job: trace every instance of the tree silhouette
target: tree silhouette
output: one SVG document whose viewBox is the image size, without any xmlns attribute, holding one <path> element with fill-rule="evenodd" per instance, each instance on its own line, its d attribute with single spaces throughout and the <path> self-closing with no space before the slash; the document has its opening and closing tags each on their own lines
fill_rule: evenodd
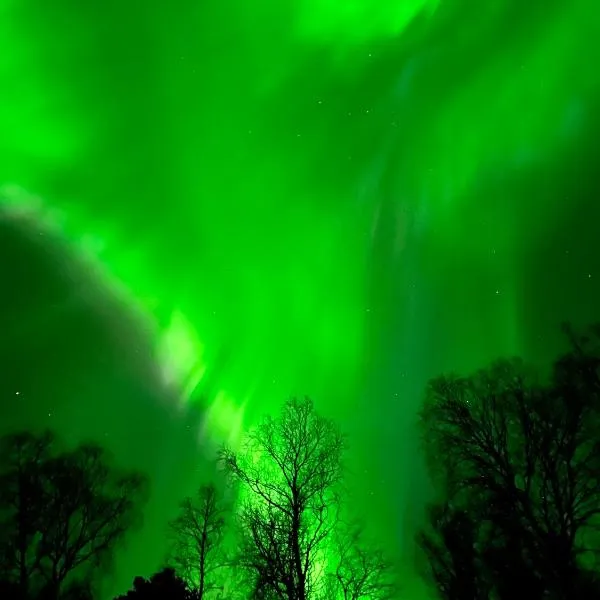
<svg viewBox="0 0 600 600">
<path fill-rule="evenodd" d="M 369 598 L 373 600 L 388 600 L 396 596 L 397 588 L 396 575 L 394 565 L 380 548 L 367 538 L 364 527 L 357 523 L 344 524 L 339 523 L 333 548 L 338 557 L 337 563 L 335 567 L 334 578 L 335 583 L 333 587 L 337 596 L 347 600 L 358 600 L 362 598 Z"/>
<path fill-rule="evenodd" d="M 88 594 L 91 570 L 107 562 L 115 547 L 131 524 L 143 498 L 144 478 L 135 473 L 122 473 L 108 466 L 106 453 L 98 446 L 90 444 L 80 446 L 71 452 L 56 453 L 51 435 L 45 434 L 41 436 L 26 433 L 4 438 L 1 445 L 3 454 L 0 511 L 2 518 L 2 532 L 1 547 L 4 560 L 6 582 L 17 585 L 23 599 L 35 593 L 52 600 L 62 595 L 81 598 Z"/>
<path fill-rule="evenodd" d="M 460 579 L 465 586 L 470 576 L 463 570 L 477 561 L 490 586 L 503 598 L 525 591 L 529 598 L 541 598 L 550 593 L 559 598 L 577 597 L 582 585 L 593 590 L 588 573 L 582 571 L 581 560 L 600 551 L 596 532 L 600 510 L 600 429 L 599 330 L 596 326 L 588 336 L 575 336 L 568 327 L 571 350 L 554 363 L 549 381 L 544 382 L 520 361 L 501 361 L 471 377 L 443 377 L 431 382 L 423 415 L 427 450 L 436 480 L 442 484 L 451 509 L 450 519 L 437 529 L 439 545 L 434 548 L 431 537 L 421 540 L 429 554 L 432 570 L 447 581 Z M 480 552 L 473 556 L 473 545 L 465 541 L 471 537 Z M 458 563 L 464 572 L 452 571 Z"/>
<path fill-rule="evenodd" d="M 489 598 L 490 587 L 482 572 L 483 566 L 478 549 L 479 527 L 476 521 L 466 510 L 453 510 L 448 503 L 433 507 L 429 512 L 430 528 L 419 535 L 418 539 L 427 556 L 432 576 L 441 597 L 447 600 L 485 600 Z"/>
<path fill-rule="evenodd" d="M 178 577 L 174 569 L 167 568 L 155 574 L 149 579 L 145 579 L 141 577 L 136 577 L 133 582 L 133 588 L 124 595 L 119 596 L 114 600 L 198 600 L 197 594 L 189 589 L 187 584 L 182 578 Z"/>
<path fill-rule="evenodd" d="M 335 525 L 338 506 L 336 488 L 342 477 L 341 459 L 345 440 L 333 422 L 316 414 L 311 399 L 291 399 L 285 405 L 278 419 L 268 418 L 248 434 L 239 454 L 225 447 L 220 454 L 220 462 L 233 478 L 240 483 L 245 494 L 239 517 L 243 534 L 240 543 L 239 567 L 250 570 L 254 576 L 254 595 L 263 598 L 275 597 L 290 600 L 305 600 L 313 595 L 318 581 L 323 574 L 319 570 L 319 557 L 325 541 L 330 535 Z"/>
<path fill-rule="evenodd" d="M 185 581 L 196 588 L 200 600 L 208 593 L 222 588 L 215 576 L 216 571 L 223 568 L 225 561 L 222 546 L 225 530 L 226 509 L 213 483 L 200 487 L 194 497 L 187 498 L 182 502 L 179 515 L 170 525 L 174 543 L 170 558 L 172 562 Z"/>
<path fill-rule="evenodd" d="M 100 446 L 88 444 L 79 447 L 75 450 L 61 455 L 48 462 L 45 469 L 48 505 L 45 513 L 46 523 L 40 539 L 39 552 L 44 558 L 40 562 L 41 570 L 47 582 L 57 590 L 73 571 L 84 566 L 97 566 L 104 563 L 133 522 L 138 502 L 142 501 L 145 479 L 137 473 L 119 473 L 108 466 L 106 453 Z"/>
<path fill-rule="evenodd" d="M 54 439 L 51 433 L 47 432 L 39 436 L 26 432 L 6 436 L 0 440 L 0 531 L 2 580 L 23 598 L 28 596 L 30 579 L 39 569 L 40 557 L 37 552 L 32 551 L 34 544 L 44 526 L 45 494 L 45 482 L 43 469 L 53 450 Z"/>
</svg>

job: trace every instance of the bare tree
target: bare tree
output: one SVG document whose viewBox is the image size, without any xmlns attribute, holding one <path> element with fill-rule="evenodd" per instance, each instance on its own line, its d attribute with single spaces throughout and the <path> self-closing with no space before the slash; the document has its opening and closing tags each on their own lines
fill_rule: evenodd
<svg viewBox="0 0 600 600">
<path fill-rule="evenodd" d="M 43 514 L 46 507 L 45 489 L 43 475 L 43 466 L 50 456 L 53 449 L 54 440 L 49 431 L 41 435 L 25 432 L 4 437 L 0 441 L 0 464 L 2 469 L 0 473 L 0 534 L 2 579 L 13 583 L 18 587 L 20 595 L 24 598 L 28 595 L 30 581 L 39 569 L 39 556 L 32 549 L 42 527 Z"/>
<path fill-rule="evenodd" d="M 222 545 L 224 536 L 227 510 L 214 485 L 208 484 L 200 487 L 194 497 L 187 498 L 182 502 L 179 515 L 170 525 L 174 543 L 171 555 L 171 560 L 181 577 L 197 590 L 198 599 L 202 600 L 210 592 L 223 589 L 215 573 L 224 567 L 225 560 Z"/>
<path fill-rule="evenodd" d="M 306 600 L 311 597 L 322 574 L 319 570 L 319 559 L 325 541 L 333 530 L 337 518 L 338 500 L 336 491 L 342 477 L 341 459 L 344 447 L 344 438 L 333 422 L 317 414 L 310 399 L 291 399 L 285 405 L 279 418 L 267 418 L 247 435 L 241 452 L 237 453 L 225 447 L 220 454 L 220 462 L 233 478 L 241 484 L 245 493 L 240 520 L 245 537 L 239 563 L 242 568 L 252 569 L 256 576 L 256 595 L 264 597 L 276 597 L 288 600 Z"/>
<path fill-rule="evenodd" d="M 2 563 L 4 570 L 2 577 L 7 583 L 18 588 L 20 597 L 26 598 L 32 593 L 53 600 L 62 592 L 81 596 L 83 589 L 89 587 L 88 577 L 92 568 L 106 562 L 115 546 L 124 534 L 138 508 L 136 504 L 144 487 L 144 479 L 136 474 L 122 474 L 108 466 L 104 451 L 95 445 L 83 445 L 68 453 L 57 453 L 53 436 L 48 433 L 40 435 L 21 433 L 3 438 L 0 442 L 0 511 Z"/>
<path fill-rule="evenodd" d="M 137 473 L 120 473 L 109 466 L 105 452 L 99 446 L 88 444 L 79 447 L 73 451 L 59 456 L 48 462 L 45 468 L 46 495 L 48 503 L 44 515 L 44 526 L 37 550 L 40 561 L 40 568 L 46 582 L 47 595 L 57 597 L 64 582 L 69 576 L 77 571 L 86 576 L 89 569 L 105 563 L 118 543 L 132 524 L 145 490 L 145 479 Z"/>
<path fill-rule="evenodd" d="M 426 452 L 442 477 L 446 495 L 455 510 L 463 509 L 476 516 L 479 524 L 477 541 L 482 549 L 482 558 L 495 586 L 505 588 L 504 598 L 513 594 L 511 573 L 528 571 L 532 576 L 530 597 L 541 597 L 550 587 L 561 597 L 576 597 L 581 575 L 579 560 L 582 554 L 600 552 L 596 534 L 600 513 L 600 425 L 599 332 L 596 327 L 588 338 L 571 335 L 571 351 L 554 363 L 550 381 L 543 382 L 519 361 L 501 361 L 470 378 L 443 377 L 431 382 L 424 414 Z"/>
<path fill-rule="evenodd" d="M 367 538 L 364 527 L 356 522 L 340 527 L 336 536 L 335 550 L 337 551 L 338 559 L 334 574 L 335 582 L 338 593 L 344 600 L 358 600 L 362 598 L 369 598 L 373 600 L 388 600 L 395 597 L 397 592 L 397 585 L 395 564 L 386 556 L 383 550 Z"/>
<path fill-rule="evenodd" d="M 289 519 L 268 507 L 257 507 L 256 502 L 246 499 L 243 503 L 239 514 L 240 518 L 238 537 L 239 552 L 233 558 L 234 564 L 238 566 L 244 574 L 243 583 L 250 592 L 250 597 L 256 600 L 287 599 L 295 594 L 294 581 L 292 574 L 294 569 L 293 558 L 289 543 L 285 540 L 289 539 Z"/>
</svg>

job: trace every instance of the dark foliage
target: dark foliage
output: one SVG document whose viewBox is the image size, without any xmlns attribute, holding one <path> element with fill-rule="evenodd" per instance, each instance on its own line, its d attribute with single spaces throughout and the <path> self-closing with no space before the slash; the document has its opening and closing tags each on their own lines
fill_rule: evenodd
<svg viewBox="0 0 600 600">
<path fill-rule="evenodd" d="M 28 432 L 4 437 L 0 442 L 0 551 L 2 558 L 2 578 L 10 589 L 17 589 L 21 598 L 37 597 L 41 600 L 63 598 L 80 599 L 90 597 L 90 579 L 93 569 L 106 565 L 117 545 L 133 522 L 142 504 L 145 480 L 136 473 L 121 473 L 109 466 L 106 454 L 102 448 L 91 444 L 83 445 L 69 452 L 57 452 L 55 439 L 49 434 L 35 435 Z"/>
<path fill-rule="evenodd" d="M 133 582 L 133 588 L 124 595 L 120 596 L 115 600 L 198 600 L 197 592 L 191 591 L 185 581 L 176 575 L 175 569 L 167 568 L 152 576 L 149 580 L 141 577 L 136 577 Z"/>
<path fill-rule="evenodd" d="M 549 381 L 542 381 L 519 361 L 502 361 L 469 378 L 441 377 L 430 384 L 423 420 L 432 473 L 447 501 L 431 512 L 431 528 L 421 536 L 420 542 L 428 557 L 432 575 L 442 596 L 447 599 L 470 598 L 479 600 L 490 597 L 509 598 L 518 594 L 531 598 L 600 598 L 600 590 L 589 568 L 600 549 L 600 539 L 597 534 L 600 510 L 600 329 L 592 328 L 588 336 L 577 337 L 566 327 L 571 347 L 569 352 L 555 362 Z"/>
</svg>

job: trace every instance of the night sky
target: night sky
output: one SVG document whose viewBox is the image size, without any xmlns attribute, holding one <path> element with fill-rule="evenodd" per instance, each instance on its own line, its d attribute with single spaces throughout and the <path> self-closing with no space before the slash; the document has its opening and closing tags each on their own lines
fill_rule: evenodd
<svg viewBox="0 0 600 600">
<path fill-rule="evenodd" d="M 214 449 L 223 442 L 233 443 L 261 414 L 275 412 L 287 396 L 309 394 L 323 413 L 336 419 L 351 436 L 350 477 L 356 499 L 389 549 L 403 557 L 408 598 L 418 598 L 419 583 L 414 572 L 412 538 L 430 490 L 419 459 L 416 414 L 426 380 L 444 370 L 472 370 L 501 355 L 521 355 L 535 362 L 547 361 L 560 347 L 559 322 L 568 319 L 578 325 L 600 319 L 600 66 L 600 13 L 594 0 L 487 0 L 395 0 L 173 0 L 166 2 L 0 0 L 0 279 L 1 429 L 53 427 L 69 442 L 92 438 L 106 444 L 121 464 L 149 472 L 154 489 L 142 526 L 118 557 L 116 573 L 106 579 L 106 594 L 123 591 L 135 575 L 149 575 L 162 562 L 164 529 L 182 497 L 211 476 Z"/>
</svg>

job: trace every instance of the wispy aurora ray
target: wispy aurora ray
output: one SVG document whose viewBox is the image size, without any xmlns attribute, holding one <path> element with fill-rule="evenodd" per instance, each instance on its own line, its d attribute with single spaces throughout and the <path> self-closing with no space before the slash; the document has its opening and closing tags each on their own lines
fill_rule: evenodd
<svg viewBox="0 0 600 600">
<path fill-rule="evenodd" d="M 207 80 L 219 78 L 203 45 L 185 36 L 185 21 L 169 13 L 168 18 L 183 34 L 174 46 L 172 38 L 157 37 L 155 55 L 146 44 L 141 63 L 125 41 L 130 24 L 121 17 L 111 35 L 128 47 L 124 53 L 107 53 L 100 30 L 92 24 L 101 15 L 92 9 L 74 14 L 72 31 L 58 44 L 43 36 L 46 23 L 60 24 L 60 16 L 39 11 L 33 18 L 25 5 L 5 4 L 4 38 L 13 50 L 2 65 L 2 76 L 13 85 L 4 100 L 3 131 L 4 182 L 15 182 L 43 198 L 43 213 L 61 214 L 61 235 L 101 265 L 104 279 L 127 289 L 129 303 L 156 331 L 156 352 L 167 385 L 178 385 L 184 403 L 200 397 L 214 402 L 209 413 L 213 422 L 241 421 L 250 395 L 262 396 L 260 413 L 265 401 L 307 391 L 317 395 L 337 379 L 360 380 L 360 352 L 366 306 L 362 223 L 352 210 L 333 208 L 326 192 L 317 192 L 294 180 L 293 168 L 277 166 L 276 149 L 265 146 L 263 114 L 256 126 L 238 125 L 243 119 L 257 119 L 254 108 L 220 112 L 227 117 L 212 124 L 204 117 L 223 101 L 223 90 L 208 94 L 200 111 L 185 101 L 197 68 Z M 347 32 L 350 46 L 368 37 L 396 35 L 426 3 L 414 2 L 400 10 L 387 8 L 376 14 L 360 1 L 346 5 L 342 16 L 338 7 L 305 2 L 289 9 L 290 34 L 309 43 L 321 43 Z M 129 72 L 148 89 L 156 90 L 162 78 L 167 93 L 153 97 L 150 113 L 143 114 L 128 93 Z M 130 21 L 142 37 L 164 30 L 158 25 L 167 15 L 146 10 L 144 19 Z M 157 207 L 168 196 L 168 205 L 178 207 L 165 218 L 134 223 L 142 207 Z M 248 25 L 238 40 L 242 55 L 246 45 L 251 62 L 258 60 L 261 41 Z M 135 134 L 122 139 L 131 122 L 155 131 L 150 147 L 139 146 Z M 127 156 L 125 164 L 108 166 L 99 182 L 93 175 L 94 166 L 106 156 Z M 245 164 L 255 153 L 264 158 L 254 162 L 250 177 L 241 178 L 242 186 L 222 179 L 230 172 L 247 172 Z M 236 140 L 238 158 L 222 159 L 219 139 Z M 179 156 L 166 163 L 155 141 L 166 138 Z M 103 54 L 104 68 L 92 75 L 85 62 L 92 64 L 98 51 Z M 184 266 L 192 261 L 198 269 L 198 281 L 192 283 Z M 257 79 L 257 92 L 286 82 L 274 80 L 266 86 Z M 277 348 L 289 347 L 290 358 L 283 363 Z M 96 102 L 106 89 L 111 89 L 111 102 Z M 205 167 L 200 174 L 189 159 L 200 161 Z M 214 19 L 222 18 L 217 7 L 207 10 Z M 146 180 L 158 159 L 153 183 Z M 291 37 L 284 52 L 294 51 Z M 30 142 L 23 124 L 30 123 Z M 348 260 L 355 267 L 339 269 Z M 135 177 L 142 185 L 131 189 Z"/>
<path fill-rule="evenodd" d="M 157 314 L 158 304 L 147 297 L 136 297 L 107 267 L 103 259 L 105 255 L 105 243 L 97 238 L 86 236 L 77 237 L 72 231 L 77 229 L 65 214 L 44 204 L 43 200 L 14 185 L 7 185 L 0 189 L 0 219 L 7 220 L 17 227 L 27 236 L 43 236 L 47 244 L 52 245 L 66 241 L 64 237 L 71 233 L 70 246 L 78 262 L 105 288 L 139 318 L 141 329 L 152 332 L 155 339 L 154 353 L 162 375 L 162 383 L 167 389 L 177 390 L 183 402 L 189 402 L 208 370 L 203 361 L 203 347 L 196 332 L 180 311 L 173 309 L 165 326 L 161 327 Z M 206 414 L 202 432 L 218 442 L 236 443 L 242 433 L 244 408 L 244 402 L 236 402 L 223 390 L 217 390 Z"/>
</svg>

